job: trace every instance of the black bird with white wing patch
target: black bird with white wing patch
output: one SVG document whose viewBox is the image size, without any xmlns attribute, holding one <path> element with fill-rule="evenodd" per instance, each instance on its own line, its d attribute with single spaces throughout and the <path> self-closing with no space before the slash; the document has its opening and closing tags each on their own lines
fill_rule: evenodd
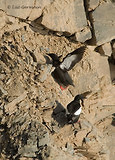
<svg viewBox="0 0 115 160">
<path fill-rule="evenodd" d="M 71 102 L 67 105 L 67 109 L 68 115 L 67 113 L 68 123 L 72 123 L 72 124 L 78 121 L 78 119 L 79 119 L 82 108 L 84 105 L 83 99 L 84 99 L 86 98 L 81 95 L 77 95 L 72 102 Z"/>
<path fill-rule="evenodd" d="M 74 86 L 73 82 L 71 78 L 68 73 L 68 71 L 70 71 L 76 64 L 77 63 L 82 59 L 83 55 L 84 51 L 85 53 L 86 46 L 83 46 L 70 53 L 65 57 L 64 58 L 62 62 L 59 61 L 60 57 L 59 57 L 55 54 L 48 54 L 48 57 L 49 55 L 52 59 L 53 67 L 54 65 L 55 69 L 52 73 L 52 75 L 55 80 L 60 86 L 61 90 L 64 90 L 65 89 L 70 85 Z"/>
</svg>

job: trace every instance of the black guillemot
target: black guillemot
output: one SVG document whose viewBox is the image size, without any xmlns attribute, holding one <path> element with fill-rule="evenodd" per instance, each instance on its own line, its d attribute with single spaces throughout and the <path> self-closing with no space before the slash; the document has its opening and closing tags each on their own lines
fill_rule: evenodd
<svg viewBox="0 0 115 160">
<path fill-rule="evenodd" d="M 77 95 L 72 102 L 71 102 L 67 105 L 67 109 L 68 115 L 67 113 L 68 123 L 74 123 L 78 121 L 79 119 L 82 108 L 84 105 L 83 101 L 84 103 L 83 99 L 85 99 L 86 98 L 81 95 Z"/>
<path fill-rule="evenodd" d="M 70 85 L 74 86 L 73 81 L 68 73 L 68 71 L 70 71 L 75 65 L 77 63 L 82 59 L 83 55 L 84 51 L 85 53 L 86 46 L 83 46 L 70 53 L 66 56 L 64 58 L 62 62 L 59 61 L 60 57 L 59 57 L 55 54 L 52 53 L 47 55 L 50 56 L 52 59 L 52 63 L 55 68 L 55 69 L 52 73 L 52 75 L 55 80 L 60 86 L 61 90 L 64 90 L 65 89 Z"/>
</svg>

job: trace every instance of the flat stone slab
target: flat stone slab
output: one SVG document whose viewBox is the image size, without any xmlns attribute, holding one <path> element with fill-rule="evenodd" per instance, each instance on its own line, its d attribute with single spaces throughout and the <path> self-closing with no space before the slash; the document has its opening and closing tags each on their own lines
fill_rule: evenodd
<svg viewBox="0 0 115 160">
<path fill-rule="evenodd" d="M 113 3 L 109 2 L 110 3 L 104 3 L 100 5 L 100 6 L 96 8 L 94 12 L 92 14 L 94 22 L 94 28 L 97 44 L 97 45 L 101 45 L 105 43 L 110 41 L 115 38 L 115 5 Z"/>
<path fill-rule="evenodd" d="M 43 8 L 50 3 L 51 0 L 30 0 L 26 1 L 22 0 L 18 1 L 19 0 L 1 0 L 0 3 L 0 9 L 1 9 L 7 13 L 5 14 L 12 16 L 24 19 L 29 18 L 31 20 L 33 20 L 41 16 Z"/>
<path fill-rule="evenodd" d="M 89 5 L 89 6 L 88 10 L 91 11 L 89 10 L 94 10 L 99 4 L 99 0 L 90 0 Z"/>
<path fill-rule="evenodd" d="M 87 26 L 87 22 L 85 13 L 83 1 L 81 0 L 67 0 L 69 1 L 63 0 L 55 0 L 52 4 L 46 7 L 45 8 L 43 12 L 43 18 L 41 23 L 46 27 L 52 30 L 62 32 L 68 32 L 72 34 L 83 29 Z"/>
</svg>

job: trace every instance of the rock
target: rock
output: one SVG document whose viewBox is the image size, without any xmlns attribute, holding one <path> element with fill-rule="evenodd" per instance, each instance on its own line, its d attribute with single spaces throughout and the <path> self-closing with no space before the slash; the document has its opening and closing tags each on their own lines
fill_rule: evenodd
<svg viewBox="0 0 115 160">
<path fill-rule="evenodd" d="M 99 0 L 90 0 L 89 5 L 88 11 L 89 10 L 90 11 L 95 9 L 99 4 Z"/>
<path fill-rule="evenodd" d="M 31 20 L 31 21 L 36 19 L 36 18 L 40 17 L 42 13 L 44 8 L 52 2 L 52 0 L 36 0 L 35 3 L 35 8 L 34 6 L 32 10 L 31 11 L 31 12 L 29 16 L 29 20 Z"/>
<path fill-rule="evenodd" d="M 42 137 L 39 138 L 38 146 L 39 144 L 39 146 L 43 146 L 49 143 L 50 139 L 49 138 L 49 133 L 47 132 L 43 134 Z"/>
<path fill-rule="evenodd" d="M 75 36 L 77 41 L 81 42 L 85 42 L 87 40 L 92 38 L 91 32 L 89 28 L 90 27 L 87 27 L 85 28 L 79 32 L 76 32 Z"/>
<path fill-rule="evenodd" d="M 90 140 L 90 138 L 86 137 L 84 139 L 85 143 L 88 143 Z"/>
<path fill-rule="evenodd" d="M 9 93 L 0 86 L 0 97 L 3 95 L 7 95 Z"/>
<path fill-rule="evenodd" d="M 47 48 L 45 49 L 48 54 L 50 51 L 50 50 L 51 49 Z"/>
<path fill-rule="evenodd" d="M 26 19 L 28 16 L 29 18 L 29 16 L 31 12 L 32 8 L 29 8 L 29 6 L 33 7 L 34 5 L 34 0 L 33 1 L 29 0 L 28 2 L 23 2 L 23 3 L 20 1 L 13 1 L 15 0 L 11 1 L 6 0 L 3 2 L 1 2 L 1 4 L 3 3 L 5 5 L 1 5 L 0 6 L 1 6 L 0 9 L 4 10 L 7 14 L 7 15 L 11 15 L 12 16 L 21 18 Z"/>
<path fill-rule="evenodd" d="M 35 151 L 36 153 L 38 151 L 37 147 L 37 143 L 33 144 L 35 145 L 29 145 L 22 147 L 24 148 L 19 149 L 19 154 L 20 154 L 25 157 L 36 157 Z"/>
<path fill-rule="evenodd" d="M 6 84 L 10 84 L 8 91 L 9 98 L 8 96 L 8 98 L 9 102 L 13 101 L 15 98 L 16 97 L 20 97 L 22 93 L 22 95 L 23 95 L 25 91 L 24 89 L 23 82 L 22 84 L 19 77 L 17 77 L 15 82 L 14 80 L 13 82 L 13 79 L 10 80 L 12 81 L 8 80 L 11 81 Z M 13 91 L 12 89 L 13 87 Z"/>
<path fill-rule="evenodd" d="M 115 126 L 114 128 L 115 125 L 113 126 L 110 124 L 109 123 L 104 132 L 105 133 L 106 131 L 106 138 L 107 142 L 106 140 L 108 150 L 109 154 L 108 152 L 109 158 L 110 160 L 114 160 L 115 150 L 114 149 L 115 143 L 114 138 L 115 140 L 115 134 L 114 136 L 115 130 Z M 105 151 L 106 151 L 106 150 L 105 149 Z"/>
<path fill-rule="evenodd" d="M 2 11 L 0 11 L 0 30 L 5 26 L 6 22 L 6 14 Z"/>
<path fill-rule="evenodd" d="M 105 55 L 110 56 L 111 56 L 112 50 L 110 42 L 107 43 L 103 45 L 102 46 L 103 50 L 105 54 Z"/>
<path fill-rule="evenodd" d="M 111 2 L 108 2 L 104 3 L 95 9 L 93 13 L 92 12 L 94 26 L 94 30 L 96 38 L 97 45 L 101 45 L 105 43 L 110 41 L 115 38 L 115 28 L 114 30 L 115 26 L 115 7 Z M 105 15 L 106 13 L 106 17 Z"/>
<path fill-rule="evenodd" d="M 90 46 L 83 55 L 83 59 L 73 67 L 73 69 L 69 72 L 74 82 L 75 87 L 68 86 L 67 90 L 61 91 L 58 84 L 56 84 L 51 75 L 45 58 L 44 55 L 47 52 L 55 53 L 64 57 L 70 52 L 81 46 L 81 43 L 73 43 L 63 36 L 59 37 L 52 35 L 41 35 L 41 33 L 34 33 L 30 28 L 26 26 L 25 22 L 17 21 L 19 19 L 11 17 L 7 22 L 2 31 L 4 33 L 1 38 L 0 49 L 1 54 L 0 58 L 0 83 L 1 85 L 0 92 L 3 96 L 0 97 L 0 152 L 5 155 L 4 159 L 21 159 L 25 156 L 24 160 L 32 159 L 47 160 L 76 160 L 99 159 L 108 160 L 105 155 L 110 153 L 106 152 L 108 151 L 112 153 L 114 151 L 109 147 L 114 139 L 111 140 L 106 150 L 106 139 L 109 138 L 108 134 L 114 134 L 110 127 L 110 133 L 105 123 L 109 118 L 109 125 L 114 125 L 111 118 L 114 111 L 114 107 L 109 107 L 110 104 L 114 106 L 115 102 L 113 85 L 110 86 L 110 80 L 108 60 L 108 56 L 102 56 L 97 52 L 93 51 L 95 47 Z M 87 91 L 92 91 L 84 102 L 84 106 L 80 118 L 80 122 L 73 125 L 67 123 L 66 108 L 67 104 L 71 102 L 75 95 Z M 20 23 L 21 29 L 11 32 L 7 32 L 10 26 L 13 30 L 12 25 L 16 23 Z M 45 77 L 42 82 L 37 81 L 37 76 L 41 75 Z M 65 0 L 57 2 L 52 0 L 52 5 L 60 2 L 66 4 Z M 105 133 L 103 133 L 103 129 L 107 129 L 107 135 L 105 140 Z M 66 33 L 60 32 L 64 35 L 71 35 L 71 33 Z M 100 6 L 107 2 L 101 1 Z M 56 101 L 61 102 L 56 105 Z M 92 154 L 100 156 L 98 157 L 92 156 L 94 155 Z M 112 49 L 114 48 L 114 44 L 112 44 Z M 1 55 L 6 52 L 5 56 Z M 86 143 L 82 143 L 84 139 Z M 46 7 L 50 8 L 50 5 Z M 81 32 L 81 28 L 78 32 Z M 54 31 L 49 33 L 55 33 Z"/>
<path fill-rule="evenodd" d="M 6 21 L 8 24 L 13 24 L 17 22 L 18 21 L 15 17 L 9 16 L 7 16 Z"/>
<path fill-rule="evenodd" d="M 52 147 L 51 145 L 51 149 L 49 158 L 46 159 L 49 160 L 55 160 L 53 159 L 57 160 L 61 160 L 63 156 L 63 160 L 86 160 L 88 159 L 84 156 L 80 157 L 81 156 L 73 155 L 73 156 L 67 152 L 64 151 L 56 146 L 54 146 Z"/>
<path fill-rule="evenodd" d="M 103 54 L 101 55 L 109 56 L 110 57 L 112 53 L 112 50 L 110 42 L 106 43 L 100 46 L 99 49 L 99 53 Z"/>
<path fill-rule="evenodd" d="M 42 71 L 38 78 L 40 82 L 44 82 L 47 78 L 50 72 L 51 72 L 52 66 L 51 64 L 48 64 L 43 71 L 43 73 Z"/>
<path fill-rule="evenodd" d="M 5 112 L 10 115 L 14 113 L 15 112 L 17 108 L 16 104 L 17 104 L 26 98 L 27 94 L 26 90 L 24 93 L 15 99 L 11 102 L 5 105 Z"/>
<path fill-rule="evenodd" d="M 45 129 L 43 125 L 42 125 L 38 122 L 32 121 L 30 127 L 28 124 L 28 128 L 26 128 L 23 132 L 22 136 L 22 140 L 19 150 L 19 154 L 23 155 L 21 156 L 32 157 L 37 157 L 37 153 L 39 156 L 39 152 L 42 152 L 40 153 L 44 152 L 44 150 L 45 146 L 49 144 L 49 135 L 47 131 Z M 28 131 L 29 128 L 29 133 Z M 26 143 L 25 141 L 26 139 Z"/>
<path fill-rule="evenodd" d="M 112 115 L 113 112 L 114 114 L 115 108 L 114 110 L 115 105 L 112 105 L 108 106 L 110 105 L 103 105 L 103 109 L 102 107 L 99 111 L 102 113 L 100 114 L 96 114 L 95 119 L 95 123 L 102 121 L 111 115 Z M 110 111 L 110 107 L 111 107 L 111 109 Z M 114 101 L 113 100 L 113 102 L 114 102 Z"/>
<path fill-rule="evenodd" d="M 23 42 L 27 41 L 24 35 L 23 36 L 22 34 L 21 39 Z"/>
<path fill-rule="evenodd" d="M 42 53 L 45 49 L 43 46 L 40 46 L 40 50 Z"/>
<path fill-rule="evenodd" d="M 69 90 L 71 90 L 72 95 L 74 96 L 79 93 L 83 93 L 89 91 L 95 91 L 93 92 L 100 90 L 100 84 L 103 76 L 106 79 L 105 84 L 106 85 L 110 84 L 111 82 L 110 75 L 110 71 L 108 63 L 108 57 L 100 56 L 100 54 L 96 52 L 89 50 L 87 50 L 87 54 L 84 54 L 84 56 L 80 63 L 76 64 L 76 65 L 70 72 L 70 74 L 73 80 L 75 87 L 74 87 L 75 89 L 73 91 L 73 87 L 71 87 L 70 85 Z"/>
<path fill-rule="evenodd" d="M 68 32 L 72 34 L 83 29 L 87 26 L 86 16 L 85 13 L 83 3 L 83 1 L 79 0 L 68 0 L 70 1 L 60 0 L 61 1 L 55 0 L 57 1 L 53 1 L 52 4 L 46 7 L 43 12 L 43 17 L 41 23 L 42 24 L 46 27 L 52 30 L 62 32 Z"/>
<path fill-rule="evenodd" d="M 41 16 L 43 8 L 47 5 L 51 3 L 49 2 L 52 0 L 41 0 L 43 1 L 39 0 L 36 1 L 32 0 L 27 1 L 29 2 L 24 2 L 22 3 L 21 1 L 17 1 L 13 0 L 14 1 L 4 0 L 6 1 L 2 0 L 0 3 L 0 9 L 4 10 L 7 14 L 8 15 L 24 19 L 29 18 L 29 20 L 33 20 Z"/>
<path fill-rule="evenodd" d="M 45 91 L 43 87 L 40 87 L 38 91 L 38 95 L 39 95 L 38 99 L 38 103 L 44 102 L 46 100 L 46 96 Z"/>
<path fill-rule="evenodd" d="M 65 147 L 66 147 L 66 151 L 72 155 L 74 154 L 74 149 L 72 145 L 68 143 L 67 143 Z"/>
</svg>

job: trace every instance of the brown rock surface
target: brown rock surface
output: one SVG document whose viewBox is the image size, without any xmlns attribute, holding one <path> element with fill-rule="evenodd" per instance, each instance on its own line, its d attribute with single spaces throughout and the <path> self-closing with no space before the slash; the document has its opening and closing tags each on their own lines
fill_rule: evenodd
<svg viewBox="0 0 115 160">
<path fill-rule="evenodd" d="M 97 45 L 101 45 L 105 43 L 110 41 L 115 38 L 115 28 L 114 30 L 115 22 L 115 7 L 113 2 L 112 4 L 109 0 L 109 2 L 105 2 L 101 4 L 100 5 L 100 6 L 96 8 L 94 12 L 92 13 L 94 24 L 94 30 L 96 38 Z M 103 15 L 107 14 L 106 15 L 106 16 Z"/>
<path fill-rule="evenodd" d="M 68 32 L 72 34 L 80 30 L 85 29 L 83 28 L 87 26 L 87 24 L 86 18 L 83 5 L 83 1 L 79 0 L 74 0 L 76 1 L 71 0 L 67 1 L 63 0 L 65 1 L 59 0 L 61 1 L 55 0 L 50 6 L 45 9 L 43 15 L 42 24 L 48 28 L 52 29 L 52 30 L 64 32 Z"/>
<path fill-rule="evenodd" d="M 48 31 L 47 34 L 40 34 L 42 33 L 40 29 L 37 30 L 40 32 L 33 32 L 27 23 L 22 22 L 17 18 L 8 16 L 2 11 L 0 11 L 1 24 L 0 55 L 0 159 L 3 160 L 15 159 L 24 160 L 70 160 L 114 160 L 115 154 L 114 156 L 115 146 L 114 141 L 115 137 L 114 133 L 115 119 L 115 89 L 114 84 L 111 84 L 111 78 L 114 79 L 114 64 L 111 64 L 109 69 L 108 57 L 100 55 L 99 53 L 94 51 L 94 47 L 88 46 L 83 56 L 83 59 L 77 64 L 74 67 L 69 73 L 74 81 L 75 87 L 69 86 L 66 90 L 62 91 L 51 75 L 53 69 L 52 65 L 47 63 L 46 53 L 55 53 L 63 59 L 68 53 L 73 51 L 81 46 L 86 45 L 79 42 L 73 42 L 63 36 L 54 36 L 53 33 Z M 48 5 L 51 2 L 51 4 L 44 9 L 44 18 L 48 17 L 46 10 L 50 16 L 50 9 L 51 11 L 51 16 L 57 16 L 59 13 L 60 19 L 63 14 L 58 9 L 63 10 L 61 3 L 65 5 L 65 21 L 68 16 L 68 10 L 72 7 L 82 7 L 83 18 L 76 28 L 76 21 L 72 21 L 66 26 L 64 23 L 62 30 L 68 29 L 68 31 L 73 33 L 77 28 L 81 28 L 87 25 L 82 1 L 79 1 L 78 6 L 73 4 L 78 1 L 71 1 L 71 5 L 69 6 L 67 1 L 60 1 L 60 4 L 57 0 L 55 1 L 47 1 Z M 87 97 L 84 101 L 84 106 L 80 118 L 80 123 L 75 123 L 74 126 L 70 124 L 68 125 L 65 111 L 67 104 L 71 102 L 76 94 L 79 94 L 90 91 Z M 52 21 L 48 25 L 52 24 L 51 27 L 56 24 Z M 46 1 L 42 1 L 44 6 Z M 74 10 L 70 10 L 71 13 Z M 74 13 L 70 15 L 75 15 Z"/>
<path fill-rule="evenodd" d="M 33 0 L 23 1 L 11 0 L 13 1 L 5 0 L 6 1 L 2 0 L 0 2 L 0 9 L 4 10 L 7 14 L 8 15 L 21 18 L 24 19 L 28 18 L 29 16 L 29 20 L 33 20 L 41 16 L 43 8 L 49 4 L 50 4 L 50 0 L 35 0 L 37 1 Z"/>
</svg>

